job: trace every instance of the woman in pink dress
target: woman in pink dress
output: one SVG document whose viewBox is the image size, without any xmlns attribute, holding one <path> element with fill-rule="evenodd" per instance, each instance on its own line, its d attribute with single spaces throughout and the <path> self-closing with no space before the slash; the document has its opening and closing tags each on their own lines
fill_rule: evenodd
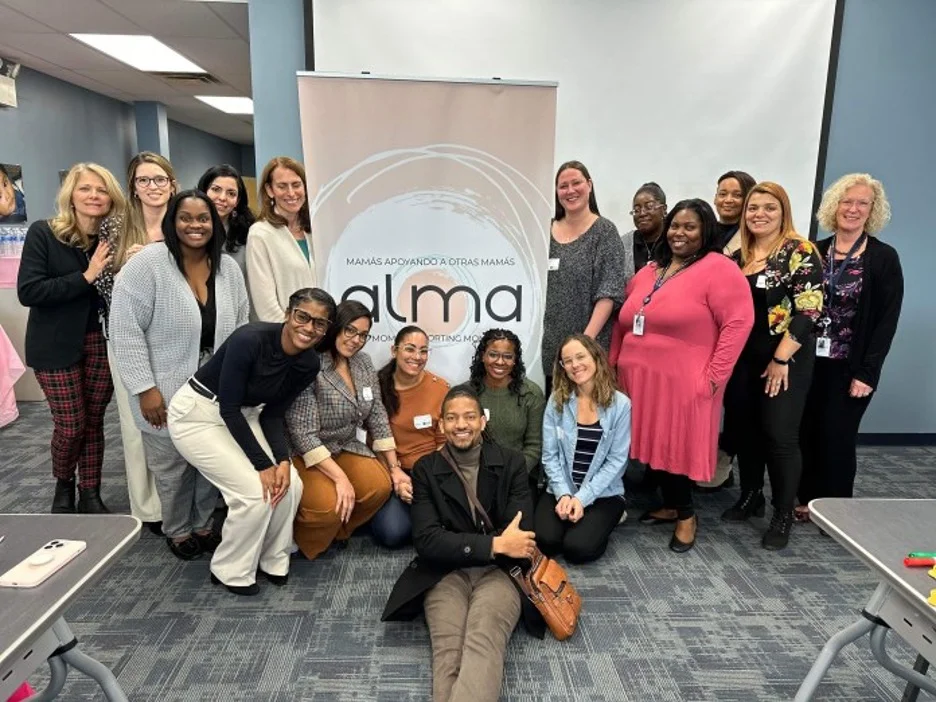
<svg viewBox="0 0 936 702">
<path fill-rule="evenodd" d="M 692 482 L 711 480 L 715 470 L 718 429 L 724 388 L 753 325 L 753 304 L 749 287 L 734 262 L 720 253 L 716 219 L 711 207 L 701 199 L 679 201 L 664 222 L 665 239 L 655 248 L 655 260 L 631 279 L 612 337 L 610 360 L 617 373 L 618 386 L 632 401 L 632 434 L 631 457 L 650 466 L 661 488 L 663 507 L 645 513 L 639 520 L 645 524 L 676 523 L 669 549 L 682 554 L 695 544 L 697 522 L 692 501 Z"/>
</svg>

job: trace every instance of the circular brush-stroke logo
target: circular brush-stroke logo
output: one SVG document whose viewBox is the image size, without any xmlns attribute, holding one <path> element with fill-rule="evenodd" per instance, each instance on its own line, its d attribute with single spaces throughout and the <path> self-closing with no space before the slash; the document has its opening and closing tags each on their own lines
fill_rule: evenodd
<svg viewBox="0 0 936 702">
<path fill-rule="evenodd" d="M 465 374 L 475 342 L 488 327 L 501 326 L 513 329 L 524 342 L 527 367 L 535 370 L 541 342 L 542 292 L 545 281 L 536 256 L 544 257 L 551 203 L 521 172 L 487 152 L 459 145 L 437 144 L 414 148 L 396 149 L 374 154 L 327 182 L 309 205 L 319 250 L 328 250 L 327 259 L 318 263 L 325 268 L 324 287 L 338 297 L 359 299 L 375 311 L 372 339 L 387 340 L 406 324 L 418 324 L 431 335 L 433 348 L 444 352 L 445 360 L 435 356 L 433 365 L 439 373 L 451 368 L 450 379 Z"/>
</svg>

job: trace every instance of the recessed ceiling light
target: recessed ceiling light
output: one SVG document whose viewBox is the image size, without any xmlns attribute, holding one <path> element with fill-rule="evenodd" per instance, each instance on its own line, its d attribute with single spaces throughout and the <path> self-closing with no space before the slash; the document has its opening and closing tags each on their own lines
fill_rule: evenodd
<svg viewBox="0 0 936 702">
<path fill-rule="evenodd" d="M 85 34 L 70 34 L 73 38 L 138 70 L 148 72 L 199 73 L 206 73 L 206 71 L 154 37 L 149 35 Z"/>
<path fill-rule="evenodd" d="M 229 114 L 246 115 L 253 115 L 253 102 L 251 98 L 245 97 L 215 96 L 194 96 L 199 100 L 219 110 Z"/>
</svg>

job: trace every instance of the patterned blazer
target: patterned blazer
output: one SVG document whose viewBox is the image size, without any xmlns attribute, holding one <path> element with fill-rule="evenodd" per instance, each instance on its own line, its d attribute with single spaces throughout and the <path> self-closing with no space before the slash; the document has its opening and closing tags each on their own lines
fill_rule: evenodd
<svg viewBox="0 0 936 702">
<path fill-rule="evenodd" d="M 358 431 L 365 431 L 371 436 L 373 451 L 384 451 L 396 449 L 386 411 L 381 400 L 378 378 L 371 359 L 367 353 L 360 351 L 349 360 L 350 373 L 356 390 L 352 392 L 335 368 L 331 353 L 321 354 L 321 369 L 315 382 L 301 393 L 286 414 L 287 433 L 293 454 L 301 456 L 306 466 L 311 466 L 344 451 L 373 458 L 375 453 L 358 437 Z"/>
<path fill-rule="evenodd" d="M 769 331 L 772 336 L 787 334 L 800 344 L 805 343 L 819 319 L 823 306 L 823 281 L 822 264 L 815 245 L 806 239 L 794 238 L 784 242 L 776 254 L 768 259 L 763 273 L 766 277 L 766 293 Z M 734 259 L 740 264 L 741 250 L 734 254 Z"/>
</svg>

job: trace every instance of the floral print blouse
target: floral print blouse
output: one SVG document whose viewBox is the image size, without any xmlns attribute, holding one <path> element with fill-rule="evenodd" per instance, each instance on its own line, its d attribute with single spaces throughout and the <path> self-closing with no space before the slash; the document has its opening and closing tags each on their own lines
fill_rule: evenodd
<svg viewBox="0 0 936 702">
<path fill-rule="evenodd" d="M 812 332 L 815 324 L 820 320 L 824 300 L 822 263 L 816 248 L 810 241 L 798 237 L 786 240 L 775 255 L 769 258 L 763 272 L 765 276 L 769 331 L 772 336 L 787 334 L 800 344 L 804 343 Z M 740 264 L 740 251 L 733 256 Z"/>
<path fill-rule="evenodd" d="M 822 333 L 827 333 L 830 338 L 830 359 L 848 359 L 854 330 L 853 325 L 858 309 L 863 280 L 863 261 L 856 257 L 848 262 L 837 283 L 834 296 L 829 294 L 830 280 L 830 273 L 826 265 L 824 272 L 824 291 L 826 302 L 826 317 L 830 327 Z M 840 266 L 841 262 L 837 261 L 835 265 Z"/>
</svg>

